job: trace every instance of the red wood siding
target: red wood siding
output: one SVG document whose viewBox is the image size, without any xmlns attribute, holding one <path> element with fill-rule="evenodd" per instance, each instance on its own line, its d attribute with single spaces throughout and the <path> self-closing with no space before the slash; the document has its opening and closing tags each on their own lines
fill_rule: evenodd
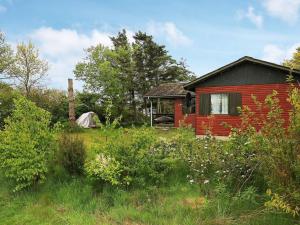
<svg viewBox="0 0 300 225">
<path fill-rule="evenodd" d="M 194 120 L 196 128 L 196 134 L 201 135 L 205 134 L 205 127 L 210 126 L 213 135 L 225 136 L 229 136 L 230 129 L 223 126 L 222 123 L 226 123 L 236 127 L 240 124 L 240 120 L 239 116 L 222 115 L 218 115 L 204 116 L 199 115 L 199 97 L 201 93 L 216 93 L 237 92 L 241 93 L 242 97 L 242 106 L 247 106 L 254 111 L 256 110 L 255 105 L 250 95 L 255 95 L 259 101 L 264 101 L 265 97 L 269 94 L 271 94 L 273 90 L 276 90 L 278 93 L 277 97 L 279 98 L 282 109 L 284 109 L 283 115 L 282 115 L 286 122 L 286 124 L 288 123 L 289 113 L 291 106 L 287 101 L 288 95 L 288 84 L 266 84 L 262 85 L 242 85 L 238 86 L 206 87 L 202 87 L 196 88 L 196 115 Z M 261 113 L 265 114 L 268 112 L 264 111 Z M 176 109 L 177 105 L 174 109 L 176 113 Z M 259 129 L 259 127 L 256 128 Z"/>
<path fill-rule="evenodd" d="M 195 119 L 196 115 L 194 114 L 190 114 L 184 115 L 182 111 L 182 109 L 183 99 L 175 99 L 174 104 L 174 109 L 175 107 L 174 114 L 174 125 L 175 127 L 179 127 L 181 122 L 184 122 L 186 124 L 191 124 L 194 129 L 195 127 Z"/>
</svg>

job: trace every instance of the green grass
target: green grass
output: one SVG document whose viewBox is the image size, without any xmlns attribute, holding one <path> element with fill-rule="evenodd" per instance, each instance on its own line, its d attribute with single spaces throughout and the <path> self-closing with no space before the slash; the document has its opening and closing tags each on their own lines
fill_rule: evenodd
<svg viewBox="0 0 300 225">
<path fill-rule="evenodd" d="M 7 181 L 0 176 L 0 224 L 15 225 L 22 225 L 29 224 L 44 225 L 89 224 L 93 225 L 100 224 L 124 224 L 129 225 L 156 224 L 169 225 L 175 224 L 182 225 L 191 225 L 195 224 L 212 225 L 232 224 L 237 225 L 283 225 L 300 224 L 297 220 L 290 216 L 277 212 L 270 212 L 265 210 L 262 203 L 261 196 L 257 196 L 257 203 L 221 196 L 208 198 L 202 195 L 197 185 L 191 185 L 182 179 L 179 171 L 177 176 L 173 176 L 168 185 L 161 187 L 150 187 L 142 189 L 131 189 L 127 190 L 105 186 L 102 191 L 96 191 L 86 178 L 70 177 L 60 170 L 54 170 L 46 182 L 33 189 L 13 194 Z M 83 137 L 91 154 L 94 147 L 102 145 L 107 140 L 98 128 L 93 130 L 85 130 L 78 134 Z M 169 137 L 173 136 L 175 131 L 158 131 L 158 136 Z M 125 129 L 121 141 L 125 141 L 131 138 Z M 114 138 L 112 133 L 108 138 Z"/>
<path fill-rule="evenodd" d="M 49 180 L 43 185 L 36 190 L 28 191 L 14 195 L 10 193 L 8 187 L 2 186 L 0 202 L 0 212 L 1 224 L 35 224 L 39 225 L 44 224 L 148 224 L 214 224 L 246 224 L 260 225 L 258 224 L 271 225 L 296 224 L 296 221 L 291 217 L 281 214 L 262 211 L 260 206 L 250 210 L 231 211 L 231 207 L 227 208 L 226 202 L 219 201 L 216 205 L 216 199 L 207 199 L 199 193 L 199 189 L 196 185 L 180 184 L 166 187 L 131 190 L 114 189 L 107 187 L 101 192 L 97 193 L 93 189 L 84 179 L 75 178 L 67 181 L 58 181 L 54 179 Z"/>
</svg>

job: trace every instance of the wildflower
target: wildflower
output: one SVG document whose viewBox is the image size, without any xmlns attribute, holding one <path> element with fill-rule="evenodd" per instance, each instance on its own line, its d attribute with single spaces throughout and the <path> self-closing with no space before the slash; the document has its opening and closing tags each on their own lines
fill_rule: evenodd
<svg viewBox="0 0 300 225">
<path fill-rule="evenodd" d="M 189 181 L 192 185 L 194 182 L 194 180 L 192 179 Z"/>
<path fill-rule="evenodd" d="M 203 180 L 205 181 L 202 183 L 207 184 L 209 183 L 209 180 Z"/>
</svg>

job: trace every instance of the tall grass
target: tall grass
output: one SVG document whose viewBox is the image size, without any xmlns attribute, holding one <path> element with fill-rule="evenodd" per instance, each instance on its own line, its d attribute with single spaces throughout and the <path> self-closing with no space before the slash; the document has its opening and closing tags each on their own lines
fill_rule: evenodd
<svg viewBox="0 0 300 225">
<path fill-rule="evenodd" d="M 166 185 L 158 187 L 152 186 L 144 188 L 127 189 L 105 186 L 102 191 L 96 192 L 93 187 L 85 177 L 73 177 L 57 164 L 50 172 L 50 176 L 45 183 L 37 187 L 13 195 L 10 190 L 10 184 L 0 176 L 0 224 L 14 225 L 18 224 L 55 225 L 62 225 L 69 224 L 73 225 L 84 224 L 90 225 L 103 224 L 111 225 L 118 224 L 135 225 L 139 224 L 168 225 L 176 224 L 181 225 L 219 225 L 223 224 L 248 225 L 283 225 L 300 224 L 297 220 L 287 215 L 276 212 L 265 211 L 263 207 L 264 195 L 257 194 L 255 190 L 250 188 L 236 196 L 229 196 L 226 189 L 220 186 L 209 195 L 205 196 L 198 185 L 188 183 L 185 176 L 185 165 L 179 165 L 176 171 L 169 177 Z M 88 147 L 88 154 L 92 154 L 93 146 L 102 145 L 104 140 L 99 130 L 87 130 L 76 135 L 83 137 Z M 131 136 L 124 131 L 123 142 Z M 171 136 L 175 133 L 159 133 L 159 135 Z"/>
</svg>

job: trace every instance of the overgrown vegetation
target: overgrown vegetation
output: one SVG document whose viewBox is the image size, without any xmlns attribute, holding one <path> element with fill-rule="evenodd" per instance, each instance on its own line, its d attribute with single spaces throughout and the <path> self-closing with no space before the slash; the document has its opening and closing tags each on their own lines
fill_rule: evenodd
<svg viewBox="0 0 300 225">
<path fill-rule="evenodd" d="M 168 55 L 164 48 L 153 42 L 152 37 L 140 32 L 135 35 L 135 44 L 128 44 L 126 33 L 122 32 L 112 39 L 115 48 L 110 49 L 99 46 L 89 49 L 87 62 L 78 64 L 76 71 L 78 77 L 87 81 L 87 86 L 98 85 L 101 90 L 106 90 L 100 95 L 107 101 L 99 102 L 99 94 L 84 92 L 79 94 L 77 99 L 78 109 L 84 111 L 90 109 L 102 114 L 100 129 L 84 130 L 75 126 L 68 126 L 66 113 L 67 99 L 64 92 L 53 90 L 42 90 L 31 87 L 26 90 L 27 98 L 20 96 L 18 91 L 0 83 L 0 128 L 0 170 L 0 223 L 5 224 L 247 224 L 299 224 L 300 180 L 300 101 L 299 85 L 292 83 L 288 100 L 292 106 L 289 125 L 282 118 L 282 113 L 276 91 L 267 97 L 263 103 L 252 97 L 257 109 L 253 111 L 246 107 L 241 109 L 241 127 L 232 127 L 231 135 L 227 141 L 216 140 L 209 132 L 205 138 L 197 139 L 191 129 L 184 127 L 168 132 L 160 131 L 145 127 L 122 128 L 121 118 L 127 120 L 137 115 L 135 97 L 136 93 L 142 94 L 146 89 L 159 83 L 160 80 L 181 80 L 181 76 L 186 77 L 188 72 L 183 65 L 179 65 Z M 12 61 L 11 50 L 0 35 L 0 48 L 7 52 L 0 56 L 0 71 L 7 75 Z M 132 60 L 142 61 L 153 68 L 145 73 L 143 65 L 134 64 Z M 56 121 L 64 121 L 66 126 L 63 131 L 57 129 Z M 157 51 L 148 62 L 144 57 L 153 51 Z M 138 87 L 137 83 L 140 78 L 149 81 Z M 168 77 L 176 70 L 180 76 Z M 294 55 L 293 65 L 297 63 L 298 55 Z M 151 64 L 154 58 L 158 60 L 156 65 Z M 136 73 L 141 75 L 138 80 L 134 79 Z M 156 79 L 156 74 L 163 77 Z"/>
<path fill-rule="evenodd" d="M 6 119 L 4 130 L 0 132 L 0 158 L 1 164 L 0 166 L 5 177 L 13 181 L 13 190 L 18 191 L 33 185 L 44 181 L 55 147 L 54 131 L 49 128 L 50 118 L 50 114 L 44 110 L 39 108 L 33 103 L 27 100 L 23 97 L 18 97 L 15 101 L 15 108 L 11 116 Z"/>
<path fill-rule="evenodd" d="M 72 175 L 81 175 L 83 172 L 84 168 L 84 164 L 86 157 L 86 152 L 84 144 L 83 139 L 77 136 L 78 135 L 73 135 L 65 133 L 63 133 L 59 139 L 59 146 L 57 154 L 57 162 L 67 171 Z"/>
</svg>

